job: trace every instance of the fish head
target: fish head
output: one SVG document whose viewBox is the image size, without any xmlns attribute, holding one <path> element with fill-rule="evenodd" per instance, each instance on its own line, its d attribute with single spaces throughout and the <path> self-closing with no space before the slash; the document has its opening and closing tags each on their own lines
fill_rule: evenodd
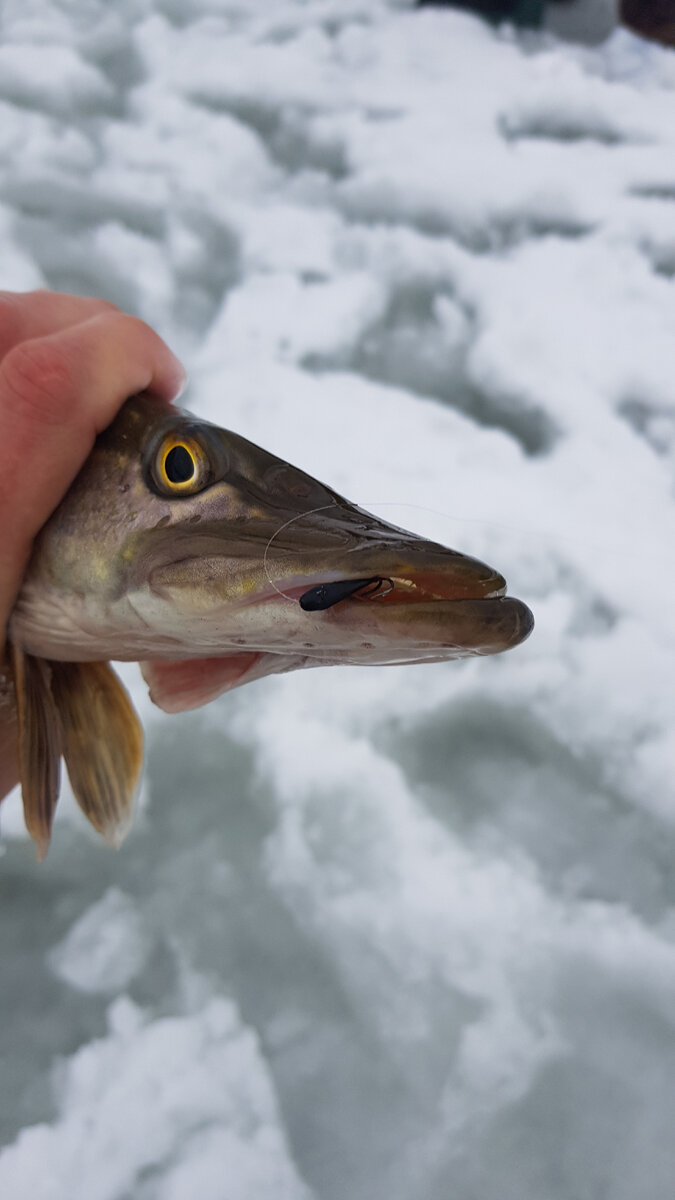
<svg viewBox="0 0 675 1200">
<path fill-rule="evenodd" d="M 102 436 L 66 498 L 38 537 L 12 620 L 10 636 L 32 654 L 55 660 L 133 659 L 159 663 L 157 670 L 166 680 L 170 664 L 181 663 L 182 679 L 197 677 L 187 664 L 211 662 L 222 684 L 212 694 L 272 672 L 334 663 L 373 664 L 425 662 L 496 653 L 521 643 L 533 628 L 532 614 L 523 602 L 507 596 L 504 577 L 484 563 L 389 524 L 363 510 L 311 476 L 239 436 L 151 398 L 134 397 Z"/>
<path fill-rule="evenodd" d="M 225 691 L 268 674 L 333 663 L 376 664 L 424 662 L 496 653 L 521 643 L 533 627 L 532 614 L 522 602 L 507 596 L 504 578 L 486 564 L 379 520 L 304 472 L 242 438 L 149 397 L 133 397 L 97 441 L 90 456 L 58 508 L 39 534 L 9 623 L 10 664 L 17 721 L 18 759 L 26 822 L 42 858 L 47 851 L 60 784 L 60 759 L 65 758 L 75 798 L 93 826 L 113 845 L 118 845 L 129 827 L 142 764 L 142 731 L 127 694 L 106 660 L 139 660 L 154 702 L 169 712 L 199 707 Z"/>
</svg>

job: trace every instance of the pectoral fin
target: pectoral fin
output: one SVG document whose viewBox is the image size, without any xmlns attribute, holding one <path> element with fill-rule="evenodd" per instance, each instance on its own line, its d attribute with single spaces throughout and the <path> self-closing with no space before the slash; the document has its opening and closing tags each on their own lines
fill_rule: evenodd
<svg viewBox="0 0 675 1200">
<path fill-rule="evenodd" d="M 17 646 L 11 645 L 11 656 L 18 720 L 19 742 L 19 764 L 25 820 L 27 829 L 36 842 L 39 861 L 44 859 L 49 846 L 53 816 L 59 792 L 60 778 L 60 760 L 62 752 L 61 725 L 51 687 L 51 668 L 47 661 L 27 654 Z"/>
<path fill-rule="evenodd" d="M 200 707 L 207 704 L 226 692 L 270 674 L 282 673 L 307 665 L 307 657 L 248 651 L 243 651 L 209 658 L 178 660 L 153 660 L 140 663 L 142 674 L 149 688 L 150 699 L 166 713 L 176 713 Z"/>
<path fill-rule="evenodd" d="M 74 794 L 82 810 L 95 828 L 114 846 L 119 846 L 129 829 L 143 759 L 143 736 L 140 724 L 126 690 L 109 664 L 103 662 L 83 663 L 51 662 L 52 691 L 62 728 L 62 750 Z"/>
<path fill-rule="evenodd" d="M 141 663 L 141 671 L 149 688 L 151 701 L 166 712 L 175 713 L 197 708 L 210 702 L 225 692 L 254 677 L 250 674 L 263 656 L 255 652 L 242 652 L 220 657 L 180 660 L 158 660 Z"/>
</svg>

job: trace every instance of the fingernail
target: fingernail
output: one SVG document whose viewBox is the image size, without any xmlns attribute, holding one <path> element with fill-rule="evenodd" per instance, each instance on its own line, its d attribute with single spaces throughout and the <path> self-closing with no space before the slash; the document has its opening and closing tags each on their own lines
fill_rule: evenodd
<svg viewBox="0 0 675 1200">
<path fill-rule="evenodd" d="M 188 383 L 188 374 L 182 363 L 176 359 L 176 362 L 179 369 L 179 379 L 176 385 L 176 389 L 172 398 L 175 401 L 181 397 L 185 391 Z"/>
</svg>

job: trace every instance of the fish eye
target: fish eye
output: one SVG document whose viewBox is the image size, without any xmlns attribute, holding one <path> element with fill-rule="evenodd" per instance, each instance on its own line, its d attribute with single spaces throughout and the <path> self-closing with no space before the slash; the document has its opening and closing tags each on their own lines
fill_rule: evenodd
<svg viewBox="0 0 675 1200">
<path fill-rule="evenodd" d="M 191 451 L 184 445 L 180 444 L 172 447 L 165 456 L 163 466 L 167 480 L 173 484 L 182 484 L 192 482 L 196 469 L 196 463 Z"/>
<path fill-rule="evenodd" d="M 157 490 L 166 495 L 193 495 L 203 490 L 212 480 L 212 472 L 209 458 L 204 448 L 196 438 L 185 434 L 168 434 L 162 441 L 156 451 L 151 469 L 152 478 Z"/>
</svg>

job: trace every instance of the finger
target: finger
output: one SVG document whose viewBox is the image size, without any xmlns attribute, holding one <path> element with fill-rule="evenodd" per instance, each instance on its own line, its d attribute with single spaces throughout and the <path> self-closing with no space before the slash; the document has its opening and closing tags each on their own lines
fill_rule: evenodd
<svg viewBox="0 0 675 1200">
<path fill-rule="evenodd" d="M 20 343 L 0 362 L 0 512 L 5 517 L 0 548 L 0 636 L 4 628 L 25 567 L 34 536 L 54 510 L 87 457 L 97 434 L 107 426 L 127 397 L 144 390 L 170 401 L 185 381 L 183 367 L 155 332 L 142 322 L 115 311 L 105 313 L 56 334 Z"/>
<path fill-rule="evenodd" d="M 105 300 L 81 297 L 41 290 L 25 293 L 14 293 L 0 290 L 0 360 L 16 345 L 23 341 L 48 335 L 107 312 L 120 312 L 115 306 Z"/>
</svg>

